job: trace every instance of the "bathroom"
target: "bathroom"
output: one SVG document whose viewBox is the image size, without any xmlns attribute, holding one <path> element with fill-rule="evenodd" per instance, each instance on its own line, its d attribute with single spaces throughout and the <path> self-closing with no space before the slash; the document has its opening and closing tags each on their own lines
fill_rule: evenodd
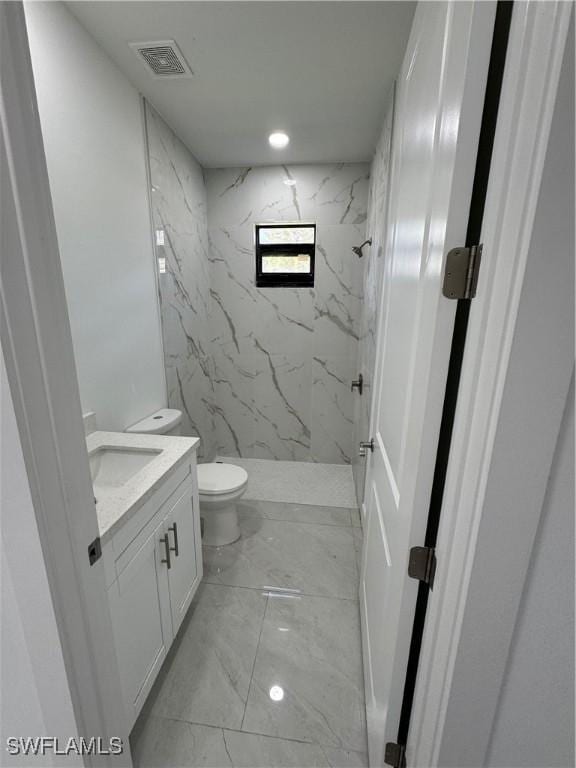
<svg viewBox="0 0 576 768">
<path fill-rule="evenodd" d="M 23 455 L 33 454 L 39 484 L 46 460 L 60 487 L 43 488 L 44 513 L 51 518 L 40 532 L 55 613 L 54 630 L 64 639 L 48 663 L 70 681 L 70 707 L 77 714 L 78 732 L 119 738 L 123 755 L 109 764 L 185 768 L 186 766 L 405 766 L 409 733 L 421 735 L 426 714 L 422 704 L 429 669 L 439 669 L 450 639 L 433 646 L 423 633 L 426 605 L 436 580 L 436 548 L 457 559 L 453 544 L 469 513 L 453 505 L 441 513 L 450 445 L 454 464 L 465 459 L 475 432 L 457 427 L 489 389 L 472 376 L 467 398 L 455 412 L 461 371 L 464 380 L 489 362 L 482 343 L 463 348 L 466 334 L 489 334 L 487 318 L 507 318 L 512 283 L 499 292 L 507 311 L 489 313 L 492 295 L 486 284 L 506 259 L 495 245 L 467 329 L 470 300 L 476 298 L 482 244 L 499 204 L 489 204 L 492 151 L 502 166 L 517 137 L 525 139 L 529 119 L 509 119 L 520 84 L 503 72 L 509 49 L 533 60 L 522 30 L 548 29 L 534 3 L 37 1 L 0 5 L 5 73 L 13 63 L 21 97 L 11 115 L 1 112 L 11 151 L 32 168 L 29 200 L 45 206 L 40 247 L 28 249 L 43 256 L 23 280 L 36 281 L 27 315 L 11 265 L 2 274 L 0 301 L 14 339 L 32 317 L 47 337 L 39 343 L 41 372 L 14 385 L 15 361 L 34 345 L 1 343 L 12 395 L 22 414 L 38 400 L 29 393 L 45 383 L 46 407 L 39 407 L 28 433 L 20 429 Z M 436 588 L 428 632 L 459 631 L 455 599 L 437 605 L 444 592 L 464 582 L 465 564 L 447 560 Z M 563 55 L 568 12 L 554 3 L 558 45 L 542 45 L 540 57 Z M 528 181 L 510 174 L 512 197 L 529 196 Z M 2 219 L 35 228 L 34 213 Z M 544 113 L 546 87 L 530 86 Z M 438 617 L 447 604 L 455 613 L 440 625 Z"/>
<path fill-rule="evenodd" d="M 395 82 L 410 30 L 415 5 L 378 3 L 357 12 L 343 4 L 336 25 L 329 25 L 329 7 L 248 4 L 204 3 L 165 3 L 31 3 L 26 6 L 26 17 L 86 432 L 171 433 L 200 438 L 196 450 L 203 548 L 203 577 L 160 671 L 151 672 L 143 650 L 136 705 L 130 721 L 134 765 L 365 765 L 367 750 L 358 601 L 363 467 L 357 444 L 366 437 L 374 352 L 374 299 L 365 302 L 365 281 L 376 281 L 374 257 L 384 235 L 376 220 L 384 208 Z M 300 94 L 290 84 L 322 57 L 335 77 L 370 77 L 370 97 L 344 96 L 342 87 L 322 109 L 348 111 L 333 135 L 319 136 L 332 121 L 315 116 L 317 87 Z M 279 232 L 312 256 L 312 274 L 283 275 L 278 285 L 256 285 L 255 226 L 261 224 L 260 241 Z M 130 42 L 174 40 L 188 73 L 179 78 L 155 76 Z M 356 72 L 349 73 L 336 52 L 353 34 L 363 45 Z M 274 49 L 278 67 L 259 88 L 253 66 Z M 237 63 L 239 95 L 216 67 L 224 55 Z M 95 483 L 96 509 L 108 503 L 104 458 Z M 233 513 L 205 511 L 217 486 L 219 503 L 232 498 Z M 267 139 L 275 131 L 289 132 L 290 145 L 276 150 Z M 234 112 L 250 97 L 263 123 Z M 153 634 L 152 619 L 136 614 L 130 621 Z M 289 69 L 298 29 L 299 75 Z M 214 114 L 195 127 L 195 114 L 213 105 Z M 377 196 L 369 223 L 369 196 Z M 362 372 L 363 388 L 351 386 Z M 372 177 L 370 160 L 379 144 Z M 184 528 L 176 526 L 181 550 Z M 387 54 L 378 53 L 384 34 Z"/>
</svg>

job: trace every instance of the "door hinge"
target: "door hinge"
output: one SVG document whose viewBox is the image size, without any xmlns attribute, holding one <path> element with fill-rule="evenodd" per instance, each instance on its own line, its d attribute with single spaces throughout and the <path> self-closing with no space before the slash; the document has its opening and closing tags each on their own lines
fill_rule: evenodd
<svg viewBox="0 0 576 768">
<path fill-rule="evenodd" d="M 450 299 L 471 299 L 475 297 L 483 246 L 480 244 L 475 246 L 454 248 L 447 253 L 443 285 L 443 295 Z"/>
<path fill-rule="evenodd" d="M 385 746 L 385 755 L 384 760 L 385 764 L 392 766 L 395 768 L 406 768 L 406 746 L 392 742 L 388 742 Z"/>
<path fill-rule="evenodd" d="M 102 554 L 101 541 L 99 536 L 89 544 L 88 548 L 89 562 L 91 566 L 100 559 Z"/>
<path fill-rule="evenodd" d="M 421 581 L 425 583 L 432 589 L 436 570 L 436 558 L 434 548 L 428 547 L 413 547 L 410 551 L 408 569 L 408 573 L 410 577 Z"/>
</svg>

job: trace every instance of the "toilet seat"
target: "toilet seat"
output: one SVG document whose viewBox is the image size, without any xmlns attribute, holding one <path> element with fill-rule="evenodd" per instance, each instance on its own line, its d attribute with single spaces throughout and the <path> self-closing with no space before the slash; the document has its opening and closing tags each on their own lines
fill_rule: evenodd
<svg viewBox="0 0 576 768">
<path fill-rule="evenodd" d="M 199 494 L 203 496 L 213 496 L 233 493 L 245 487 L 248 480 L 248 473 L 242 468 L 235 465 L 223 463 L 208 463 L 206 464 L 199 464 L 197 468 Z"/>
</svg>

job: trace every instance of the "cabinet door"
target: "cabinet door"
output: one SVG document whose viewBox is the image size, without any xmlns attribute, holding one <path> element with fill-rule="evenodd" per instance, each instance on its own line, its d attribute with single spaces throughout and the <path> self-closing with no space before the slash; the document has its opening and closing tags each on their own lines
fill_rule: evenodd
<svg viewBox="0 0 576 768">
<path fill-rule="evenodd" d="M 162 561 L 165 556 L 164 546 L 160 540 L 165 533 L 166 525 L 165 519 L 144 543 L 108 590 L 117 655 L 126 713 L 131 727 L 145 699 L 170 646 L 173 637 L 169 605 L 167 567 Z"/>
<path fill-rule="evenodd" d="M 197 496 L 192 485 L 174 506 L 167 517 L 167 531 L 172 549 L 171 554 L 171 567 L 168 571 L 168 577 L 173 633 L 176 634 L 202 577 L 202 568 L 201 551 L 198 546 L 200 542 L 199 519 L 199 512 L 197 506 Z"/>
</svg>

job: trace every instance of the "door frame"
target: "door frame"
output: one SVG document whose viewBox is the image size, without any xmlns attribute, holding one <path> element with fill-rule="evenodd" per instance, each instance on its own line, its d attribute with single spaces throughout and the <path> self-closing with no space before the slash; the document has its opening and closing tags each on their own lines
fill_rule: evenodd
<svg viewBox="0 0 576 768">
<path fill-rule="evenodd" d="M 132 765 L 122 701 L 102 559 L 89 567 L 87 546 L 99 533 L 88 463 L 83 420 L 68 313 L 23 7 L 21 2 L 0 3 L 0 137 L 5 155 L 2 171 L 3 195 L 14 200 L 15 216 L 9 216 L 5 204 L 2 209 L 2 246 L 10 253 L 3 253 L 0 287 L 0 330 L 5 361 L 59 635 L 78 734 L 88 739 L 121 737 L 124 745 L 123 755 L 82 756 L 83 765 Z M 86 541 L 78 531 L 90 533 Z M 49 708 L 50 700 L 41 704 Z"/>
<path fill-rule="evenodd" d="M 0 21 L 9 31 L 2 60 L 2 96 L 11 109 L 2 109 L 2 127 L 10 138 L 9 165 L 21 210 L 20 224 L 27 249 L 17 267 L 21 280 L 2 296 L 2 339 L 34 503 L 74 707 L 81 731 L 128 736 L 118 724 L 124 718 L 113 706 L 121 699 L 101 562 L 94 567 L 94 581 L 87 585 L 76 559 L 81 548 L 72 539 L 68 518 L 84 505 L 84 513 L 93 513 L 77 379 L 25 25 L 21 3 L 0 3 Z M 557 0 L 515 4 L 492 166 L 508 170 L 490 179 L 483 233 L 484 251 L 477 296 L 472 305 L 438 544 L 439 560 L 436 584 L 429 604 L 408 747 L 410 765 L 437 766 L 455 660 L 468 595 L 473 557 L 477 545 L 486 481 L 507 371 L 564 46 L 573 6 Z M 500 689 L 495 686 L 483 692 L 482 706 L 493 712 Z M 512 564 L 527 570 L 526 553 L 519 548 L 511 552 Z M 516 615 L 511 613 L 497 630 L 510 636 Z M 480 724 L 479 744 L 488 742 L 491 724 Z M 114 694 L 104 702 L 98 680 Z M 520 530 L 517 536 L 530 538 L 532 532 Z M 123 764 L 130 765 L 128 752 L 123 754 Z"/>
<path fill-rule="evenodd" d="M 518 313 L 566 39 L 571 21 L 572 3 L 554 1 L 514 3 L 491 168 L 503 169 L 500 173 L 490 173 L 482 231 L 483 257 L 476 298 L 472 301 L 437 544 L 438 565 L 434 590 L 430 593 L 407 748 L 407 763 L 412 766 L 438 766 L 458 648 L 463 634 L 464 613 L 473 598 L 470 589 L 475 554 L 479 551 L 479 537 L 496 430 L 505 412 L 502 408 L 505 380 L 510 366 L 512 344 L 519 331 Z M 514 533 L 514 545 L 508 548 L 506 571 L 517 576 L 501 586 L 514 610 L 501 614 L 492 628 L 496 645 L 500 644 L 498 659 L 491 659 L 497 670 L 481 689 L 474 688 L 474 710 L 487 716 L 475 719 L 470 765 L 484 764 L 524 583 L 538 520 L 535 516 Z M 548 419 L 541 442 L 554 445 L 563 409 L 553 408 L 554 418 Z M 545 471 L 539 481 L 543 496 L 548 477 Z M 550 448 L 543 458 L 544 466 L 552 460 Z M 522 462 L 522 445 L 516 452 L 518 462 Z M 507 489 L 500 489 L 503 502 Z M 547 312 L 543 297 L 543 316 Z"/>
</svg>

